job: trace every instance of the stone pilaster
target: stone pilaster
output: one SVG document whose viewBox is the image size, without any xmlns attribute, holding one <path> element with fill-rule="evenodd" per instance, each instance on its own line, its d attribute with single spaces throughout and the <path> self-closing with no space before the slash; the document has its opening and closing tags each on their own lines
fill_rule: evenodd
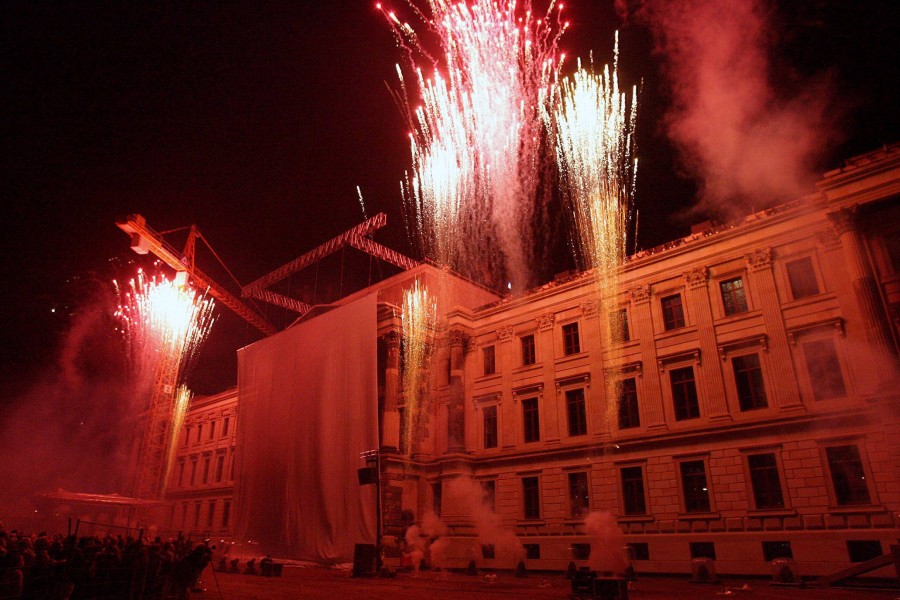
<svg viewBox="0 0 900 600">
<path fill-rule="evenodd" d="M 684 274 L 684 278 L 688 299 L 693 308 L 693 313 L 695 317 L 700 350 L 701 363 L 699 367 L 701 384 L 704 391 L 703 398 L 707 412 L 705 416 L 712 420 L 731 420 L 724 389 L 724 382 L 720 361 L 714 359 L 717 352 L 717 344 L 709 293 L 709 272 L 707 267 L 698 267 Z"/>
<path fill-rule="evenodd" d="M 448 332 L 449 340 L 450 362 L 450 378 L 449 382 L 450 396 L 448 407 L 448 452 L 457 453 L 465 451 L 465 387 L 464 370 L 465 350 L 469 337 L 466 333 L 458 330 L 452 330 Z"/>
<path fill-rule="evenodd" d="M 651 290 L 649 284 L 643 284 L 631 289 L 629 293 L 631 301 L 631 326 L 640 345 L 642 359 L 649 365 L 657 365 L 657 356 L 651 308 Z M 645 368 L 643 372 L 639 398 L 644 409 L 643 416 L 648 429 L 666 429 L 666 424 L 659 370 L 655 368 Z"/>
<path fill-rule="evenodd" d="M 398 405 L 399 373 L 400 333 L 396 331 L 390 331 L 383 336 L 387 351 L 384 385 L 384 407 L 382 421 L 382 449 L 390 451 L 399 451 L 401 427 Z"/>
<path fill-rule="evenodd" d="M 867 380 L 874 382 L 878 386 L 893 380 L 893 375 L 896 364 L 896 356 L 889 330 L 889 321 L 879 294 L 878 285 L 864 246 L 863 240 L 858 228 L 858 207 L 851 207 L 829 213 L 828 216 L 839 238 L 843 252 L 845 272 L 851 283 L 869 351 L 857 356 L 865 361 Z"/>
<path fill-rule="evenodd" d="M 764 367 L 767 388 L 767 396 L 774 406 L 782 410 L 798 410 L 802 407 L 793 360 L 791 355 L 780 302 L 772 269 L 772 249 L 762 248 L 755 251 L 745 257 L 749 273 L 749 283 L 756 291 L 755 297 L 759 300 L 767 334 L 771 341 L 768 345 L 768 359 L 764 356 L 759 357 Z"/>
</svg>

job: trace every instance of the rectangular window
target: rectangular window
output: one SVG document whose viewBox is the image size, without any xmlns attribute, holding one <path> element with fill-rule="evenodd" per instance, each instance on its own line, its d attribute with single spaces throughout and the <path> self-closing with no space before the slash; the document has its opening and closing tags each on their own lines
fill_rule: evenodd
<svg viewBox="0 0 900 600">
<path fill-rule="evenodd" d="M 521 337 L 522 364 L 525 366 L 536 364 L 536 351 L 534 335 L 527 335 Z"/>
<path fill-rule="evenodd" d="M 590 511 L 588 476 L 587 472 L 568 473 L 568 490 L 570 513 L 571 518 L 581 518 L 586 516 Z"/>
<path fill-rule="evenodd" d="M 619 429 L 625 429 L 639 427 L 640 421 L 635 377 L 617 381 L 616 388 Z"/>
<path fill-rule="evenodd" d="M 883 556 L 883 551 L 880 540 L 848 540 L 846 543 L 850 562 L 865 562 Z"/>
<path fill-rule="evenodd" d="M 689 542 L 690 555 L 692 559 L 699 558 L 707 558 L 712 560 L 716 560 L 716 556 L 715 547 L 713 542 Z"/>
<path fill-rule="evenodd" d="M 574 560 L 586 560 L 590 557 L 591 551 L 591 545 L 588 543 L 574 543 L 571 545 Z"/>
<path fill-rule="evenodd" d="M 754 501 L 756 509 L 769 509 L 784 508 L 784 501 L 776 455 L 771 453 L 747 455 L 747 460 L 753 492 Z"/>
<path fill-rule="evenodd" d="M 192 459 L 191 463 L 190 482 L 191 486 L 195 485 L 196 481 L 197 463 L 198 463 L 197 459 Z"/>
<path fill-rule="evenodd" d="M 824 400 L 846 396 L 846 392 L 839 362 L 833 340 L 829 339 L 823 339 L 802 343 L 803 352 L 815 400 Z"/>
<path fill-rule="evenodd" d="M 634 466 L 621 468 L 621 475 L 624 513 L 627 515 L 642 515 L 646 514 L 646 503 L 643 476 L 643 470 L 641 466 Z"/>
<path fill-rule="evenodd" d="M 539 477 L 522 477 L 523 501 L 524 519 L 540 519 L 540 504 Z"/>
<path fill-rule="evenodd" d="M 622 308 L 611 315 L 610 324 L 611 331 L 613 342 L 626 342 L 630 341 L 630 335 L 627 309 Z"/>
<path fill-rule="evenodd" d="M 649 547 L 648 543 L 642 542 L 637 543 L 627 543 L 626 546 L 628 549 L 631 560 L 650 560 Z"/>
<path fill-rule="evenodd" d="M 190 440 L 191 426 L 185 426 L 184 446 L 188 445 Z"/>
<path fill-rule="evenodd" d="M 764 541 L 762 544 L 763 555 L 766 562 L 770 562 L 779 558 L 793 558 L 792 548 L 789 541 Z"/>
<path fill-rule="evenodd" d="M 195 502 L 194 506 L 194 510 L 193 527 L 195 528 L 199 527 L 202 502 Z"/>
<path fill-rule="evenodd" d="M 439 481 L 433 484 L 432 483 L 433 503 L 432 509 L 436 516 L 440 517 L 442 508 L 442 482 Z"/>
<path fill-rule="evenodd" d="M 741 411 L 746 411 L 768 407 L 758 353 L 749 355 L 732 357 L 732 363 Z"/>
<path fill-rule="evenodd" d="M 487 508 L 492 512 L 496 511 L 496 480 L 482 480 L 480 483 L 482 491 L 482 505 Z"/>
<path fill-rule="evenodd" d="M 496 448 L 498 444 L 498 430 L 497 405 L 483 406 L 484 445 L 484 449 L 492 448 Z"/>
<path fill-rule="evenodd" d="M 570 436 L 578 436 L 587 434 L 587 425 L 584 388 L 577 388 L 565 391 L 568 426 L 568 431 Z"/>
<path fill-rule="evenodd" d="M 527 398 L 522 401 L 523 416 L 524 438 L 524 442 L 535 442 L 540 440 L 540 429 L 538 405 L 538 398 Z"/>
<path fill-rule="evenodd" d="M 710 499 L 704 461 L 700 460 L 684 461 L 679 464 L 680 470 L 685 511 L 689 513 L 710 512 Z"/>
<path fill-rule="evenodd" d="M 234 448 L 231 448 L 230 453 L 230 475 L 229 479 L 233 481 L 235 474 L 235 453 Z"/>
<path fill-rule="evenodd" d="M 214 518 L 216 502 L 214 499 L 213 501 L 209 501 L 208 505 L 207 520 L 206 527 L 212 527 L 214 522 Z"/>
<path fill-rule="evenodd" d="M 748 311 L 748 307 L 742 278 L 738 277 L 720 282 L 720 287 L 725 314 L 727 316 L 743 313 Z"/>
<path fill-rule="evenodd" d="M 577 322 L 567 324 L 562 327 L 564 347 L 564 353 L 566 356 L 581 353 L 580 344 L 579 331 Z"/>
<path fill-rule="evenodd" d="M 854 445 L 836 446 L 826 448 L 826 453 L 837 505 L 847 505 L 870 504 L 871 501 L 865 474 L 858 447 Z"/>
<path fill-rule="evenodd" d="M 230 512 L 231 501 L 226 499 L 223 503 L 222 526 L 223 528 L 227 528 L 229 526 Z"/>
<path fill-rule="evenodd" d="M 495 559 L 495 546 L 492 544 L 482 544 L 481 547 L 482 554 L 482 558 L 487 559 Z"/>
<path fill-rule="evenodd" d="M 805 257 L 793 261 L 787 262 L 785 266 L 793 299 L 799 299 L 819 294 L 819 290 L 811 258 Z"/>
<path fill-rule="evenodd" d="M 185 463 L 183 460 L 179 462 L 179 470 L 177 483 L 177 487 L 182 487 L 183 483 L 185 467 Z"/>
<path fill-rule="evenodd" d="M 522 544 L 526 554 L 526 559 L 532 560 L 536 560 L 540 559 L 541 555 L 540 550 L 540 544 L 532 543 L 534 544 Z"/>
<path fill-rule="evenodd" d="M 203 425 L 202 423 L 197 425 L 197 433 L 196 442 L 198 443 L 200 442 L 202 438 Z"/>
<path fill-rule="evenodd" d="M 229 431 L 230 419 L 230 417 L 225 417 L 223 424 L 222 432 L 222 436 L 224 437 L 228 435 Z"/>
<path fill-rule="evenodd" d="M 684 368 L 674 369 L 670 372 L 670 379 L 672 391 L 675 414 L 676 421 L 698 418 L 700 414 L 693 367 L 689 366 Z"/>
<path fill-rule="evenodd" d="M 182 513 L 181 524 L 181 528 L 186 528 L 188 523 L 187 521 L 188 517 L 189 507 L 189 502 L 182 502 L 182 508 L 181 515 Z"/>
<path fill-rule="evenodd" d="M 495 352 L 495 346 L 487 346 L 482 349 L 483 361 L 484 375 L 490 375 L 496 373 Z"/>
<path fill-rule="evenodd" d="M 204 458 L 203 467 L 203 472 L 202 483 L 206 484 L 209 482 L 210 468 L 211 461 L 211 457 L 208 456 Z"/>
<path fill-rule="evenodd" d="M 664 327 L 666 331 L 677 329 L 685 326 L 685 322 L 682 302 L 680 293 L 661 298 L 661 303 L 663 314 Z"/>
<path fill-rule="evenodd" d="M 223 478 L 224 470 L 225 454 L 219 454 L 216 459 L 215 482 L 221 482 Z"/>
<path fill-rule="evenodd" d="M 215 435 L 216 421 L 212 421 L 210 424 L 208 439 L 211 440 L 215 437 Z"/>
</svg>

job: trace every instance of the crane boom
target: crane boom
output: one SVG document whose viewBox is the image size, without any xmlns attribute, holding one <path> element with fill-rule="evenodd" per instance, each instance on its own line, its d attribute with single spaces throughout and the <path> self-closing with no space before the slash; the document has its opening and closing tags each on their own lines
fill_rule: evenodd
<svg viewBox="0 0 900 600">
<path fill-rule="evenodd" d="M 131 249 L 140 254 L 152 253 L 165 263 L 178 271 L 187 271 L 198 287 L 207 289 L 209 294 L 266 335 L 273 335 L 279 330 L 257 311 L 243 302 L 196 267 L 192 261 L 185 260 L 180 252 L 163 239 L 161 235 L 147 225 L 144 216 L 137 214 L 126 217 L 125 221 L 116 225 L 132 237 Z"/>
</svg>

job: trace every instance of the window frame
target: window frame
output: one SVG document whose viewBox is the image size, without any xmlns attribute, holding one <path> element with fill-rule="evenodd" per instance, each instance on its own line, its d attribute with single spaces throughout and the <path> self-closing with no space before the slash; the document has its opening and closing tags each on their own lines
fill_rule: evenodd
<svg viewBox="0 0 900 600">
<path fill-rule="evenodd" d="M 519 336 L 520 344 L 520 351 L 521 365 L 524 367 L 535 366 L 538 362 L 537 358 L 536 337 L 533 332 Z M 526 344 L 525 339 L 531 339 L 530 344 L 527 345 L 530 349 L 530 351 L 526 351 Z M 530 362 L 526 359 L 530 357 Z"/>
<path fill-rule="evenodd" d="M 567 435 L 570 437 L 580 437 L 588 434 L 587 389 L 583 386 L 573 386 L 562 390 L 566 412 Z M 574 401 L 570 400 L 570 393 L 574 398 L 580 391 L 580 401 Z M 573 424 L 581 427 L 573 433 Z M 573 408 L 577 412 L 573 416 Z"/>
<path fill-rule="evenodd" d="M 645 462 L 632 462 L 617 464 L 616 466 L 618 473 L 618 481 L 620 490 L 621 508 L 621 515 L 625 518 L 637 518 L 649 516 L 649 494 Z M 641 502 L 643 505 L 643 511 L 639 512 L 629 510 L 629 499 L 626 490 L 625 470 L 639 469 L 640 473 Z"/>
<path fill-rule="evenodd" d="M 700 408 L 700 396 L 697 383 L 696 363 L 686 365 L 676 366 L 667 369 L 669 381 L 669 387 L 671 395 L 671 404 L 675 422 L 681 422 L 690 421 L 702 418 L 703 414 Z M 674 374 L 683 372 L 690 369 L 692 375 L 690 382 L 693 386 L 693 406 L 686 404 L 687 416 L 683 416 L 679 417 L 679 410 L 676 392 L 676 383 L 673 378 Z M 677 382 L 680 385 L 686 384 L 689 380 L 685 380 Z M 691 399 L 687 397 L 686 401 Z"/>
<path fill-rule="evenodd" d="M 520 403 L 522 410 L 522 438 L 524 443 L 535 443 L 541 441 L 540 412 L 540 401 L 538 395 L 531 395 L 521 399 Z M 534 436 L 529 436 L 529 414 L 533 415 L 534 425 Z M 535 409 L 526 411 L 526 403 L 531 404 L 533 401 Z"/>
<path fill-rule="evenodd" d="M 711 484 L 712 479 L 710 475 L 709 466 L 709 458 L 707 454 L 697 455 L 684 456 L 675 458 L 674 463 L 676 471 L 676 477 L 679 494 L 679 504 L 682 516 L 688 517 L 700 515 L 708 515 L 716 512 L 714 495 Z M 707 501 L 705 510 L 690 510 L 688 504 L 688 498 L 685 485 L 683 465 L 690 463 L 700 463 L 703 467 L 703 472 L 706 488 L 706 495 Z"/>
<path fill-rule="evenodd" d="M 663 330 L 666 332 L 678 330 L 687 326 L 687 322 L 684 304 L 683 294 L 679 291 L 665 295 L 660 297 L 659 304 L 662 318 Z M 678 298 L 677 311 L 680 315 L 668 314 L 674 310 L 674 305 L 671 307 L 667 306 L 667 301 Z"/>
<path fill-rule="evenodd" d="M 541 520 L 542 516 L 540 474 L 524 474 L 520 476 L 520 488 L 522 491 L 522 519 L 528 521 L 534 521 Z M 530 482 L 534 481 L 534 488 L 526 487 L 526 481 Z M 535 501 L 536 505 L 529 508 L 529 503 L 530 499 Z M 530 493 L 534 493 L 534 498 L 530 498 Z"/>
<path fill-rule="evenodd" d="M 489 376 L 497 374 L 496 346 L 493 344 L 482 346 L 482 376 Z"/>
<path fill-rule="evenodd" d="M 563 356 L 573 356 L 582 353 L 583 350 L 581 346 L 579 321 L 575 320 L 561 325 L 562 341 Z"/>
<path fill-rule="evenodd" d="M 783 512 L 792 510 L 785 472 L 782 459 L 780 446 L 761 446 L 757 447 L 740 449 L 744 471 L 744 476 L 747 483 L 748 499 L 751 510 L 763 512 Z M 753 469 L 750 464 L 750 456 L 772 455 L 774 459 L 774 467 L 776 471 L 783 506 L 759 506 L 757 492 L 753 475 Z"/>
<path fill-rule="evenodd" d="M 482 412 L 482 449 L 488 450 L 499 448 L 499 412 L 498 405 L 495 401 L 494 403 L 488 404 L 481 406 Z M 493 412 L 493 445 L 488 445 L 488 411 Z"/>
<path fill-rule="evenodd" d="M 808 391 L 813 402 L 824 402 L 843 399 L 849 397 L 848 380 L 839 348 L 833 336 L 826 336 L 816 335 L 802 338 L 798 343 L 800 348 L 803 370 L 807 381 Z M 815 372 L 810 368 L 810 360 L 813 355 L 809 351 L 810 347 L 819 344 L 828 344 L 833 352 L 833 364 L 823 366 Z M 822 378 L 818 374 L 837 373 L 840 377 L 840 384 L 843 389 L 841 394 L 822 396 Z"/>
<path fill-rule="evenodd" d="M 566 471 L 566 496 L 568 507 L 567 516 L 571 519 L 584 519 L 591 511 L 591 492 L 590 471 L 581 469 L 581 470 Z M 583 487 L 584 497 L 584 504 L 580 506 L 582 512 L 576 512 L 576 499 L 573 493 L 573 476 L 583 476 L 584 488 Z"/>
<path fill-rule="evenodd" d="M 762 366 L 762 361 L 758 352 L 740 352 L 728 356 L 734 381 L 735 391 L 737 399 L 738 407 L 741 413 L 750 412 L 769 408 L 768 395 L 766 389 L 765 377 Z M 751 399 L 753 404 L 745 407 L 741 389 L 739 373 L 744 374 L 749 372 L 749 368 L 738 371 L 735 360 L 743 360 L 750 356 L 755 357 L 756 363 L 756 369 L 759 374 L 759 387 L 762 393 L 761 395 L 762 405 L 758 404 L 759 399 L 752 391 L 756 389 L 752 380 L 748 380 L 750 384 Z"/>
<path fill-rule="evenodd" d="M 641 428 L 640 407 L 640 398 L 637 389 L 637 375 L 629 377 L 621 377 L 615 381 L 617 426 L 619 430 L 627 430 Z M 628 414 L 633 416 L 636 420 L 634 424 L 623 426 L 623 409 L 625 396 L 622 394 L 625 381 L 633 381 L 633 407 L 629 404 Z"/>
<path fill-rule="evenodd" d="M 742 275 L 731 275 L 717 280 L 721 304 L 724 317 L 732 317 L 750 312 L 750 306 L 746 283 L 746 278 Z M 740 285 L 727 291 L 724 286 L 740 281 Z"/>
<path fill-rule="evenodd" d="M 871 471 L 863 440 L 859 439 L 846 439 L 833 440 L 821 445 L 820 457 L 827 476 L 827 486 L 830 504 L 833 509 L 842 510 L 850 510 L 878 505 L 877 489 L 873 482 Z M 837 483 L 835 479 L 835 471 L 828 454 L 829 449 L 839 448 L 850 447 L 855 448 L 862 473 L 862 479 L 866 493 L 866 501 L 842 501 L 839 495 Z"/>
<path fill-rule="evenodd" d="M 816 296 L 821 295 L 824 290 L 823 282 L 819 273 L 816 262 L 812 254 L 806 254 L 784 259 L 782 269 L 787 290 L 791 301 L 797 301 Z M 809 266 L 811 283 L 815 284 L 816 291 L 797 296 L 794 286 L 791 276 L 791 265 L 795 265 L 803 262 L 808 262 Z"/>
</svg>

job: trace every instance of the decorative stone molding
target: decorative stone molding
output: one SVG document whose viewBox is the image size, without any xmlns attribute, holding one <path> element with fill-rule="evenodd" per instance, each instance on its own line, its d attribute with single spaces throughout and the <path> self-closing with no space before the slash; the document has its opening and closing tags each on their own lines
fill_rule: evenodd
<svg viewBox="0 0 900 600">
<path fill-rule="evenodd" d="M 764 352 L 768 352 L 768 343 L 766 333 L 757 335 L 719 344 L 717 347 L 719 355 L 722 361 L 726 360 L 728 354 L 741 350 L 758 348 Z"/>
<path fill-rule="evenodd" d="M 539 383 L 523 386 L 512 390 L 513 403 L 518 403 L 519 397 L 527 397 L 538 396 L 538 398 L 543 398 L 543 383 Z"/>
<path fill-rule="evenodd" d="M 450 330 L 448 333 L 448 340 L 450 348 L 457 347 L 466 350 L 469 345 L 470 336 L 466 332 L 459 330 Z"/>
<path fill-rule="evenodd" d="M 502 403 L 502 395 L 499 393 L 493 393 L 476 397 L 472 399 L 474 409 L 476 410 L 484 406 L 491 405 L 495 405 L 500 406 Z"/>
<path fill-rule="evenodd" d="M 787 334 L 788 340 L 791 345 L 796 345 L 799 338 L 808 333 L 818 331 L 832 329 L 836 335 L 845 336 L 844 319 L 840 317 L 833 318 L 806 324 L 791 328 L 787 330 Z"/>
<path fill-rule="evenodd" d="M 594 316 L 598 312 L 599 308 L 599 302 L 592 300 L 585 300 L 580 306 L 583 316 L 588 317 Z"/>
<path fill-rule="evenodd" d="M 512 326 L 507 326 L 500 328 L 497 332 L 498 339 L 502 342 L 511 342 L 514 338 L 514 330 Z"/>
<path fill-rule="evenodd" d="M 624 377 L 634 375 L 638 377 L 642 377 L 642 361 L 638 361 L 632 362 L 617 366 L 615 366 L 604 369 L 604 373 L 607 378 L 613 378 Z"/>
<path fill-rule="evenodd" d="M 555 321 L 555 315 L 551 313 L 541 315 L 536 318 L 539 330 L 543 331 L 551 329 L 554 325 Z"/>
<path fill-rule="evenodd" d="M 637 303 L 649 302 L 651 295 L 651 289 L 649 284 L 645 284 L 632 288 L 629 292 L 632 302 Z"/>
<path fill-rule="evenodd" d="M 751 271 L 756 271 L 771 268 L 772 265 L 773 253 L 771 248 L 761 248 L 763 249 L 758 249 L 747 255 L 745 257 L 747 264 Z"/>
<path fill-rule="evenodd" d="M 852 206 L 828 213 L 827 215 L 838 236 L 856 230 L 857 225 L 858 207 Z"/>
<path fill-rule="evenodd" d="M 564 377 L 557 380 L 556 379 L 555 386 L 556 393 L 559 394 L 563 388 L 566 388 L 581 385 L 587 389 L 590 389 L 590 374 L 586 373 L 576 375 Z"/>
<path fill-rule="evenodd" d="M 658 357 L 658 367 L 661 372 L 666 370 L 666 368 L 674 364 L 681 363 L 691 363 L 700 364 L 700 349 L 699 348 L 664 356 Z"/>
<path fill-rule="evenodd" d="M 685 283 L 689 288 L 697 288 L 705 286 L 707 284 L 709 277 L 709 269 L 706 267 L 699 267 L 687 272 L 683 275 Z"/>
</svg>

